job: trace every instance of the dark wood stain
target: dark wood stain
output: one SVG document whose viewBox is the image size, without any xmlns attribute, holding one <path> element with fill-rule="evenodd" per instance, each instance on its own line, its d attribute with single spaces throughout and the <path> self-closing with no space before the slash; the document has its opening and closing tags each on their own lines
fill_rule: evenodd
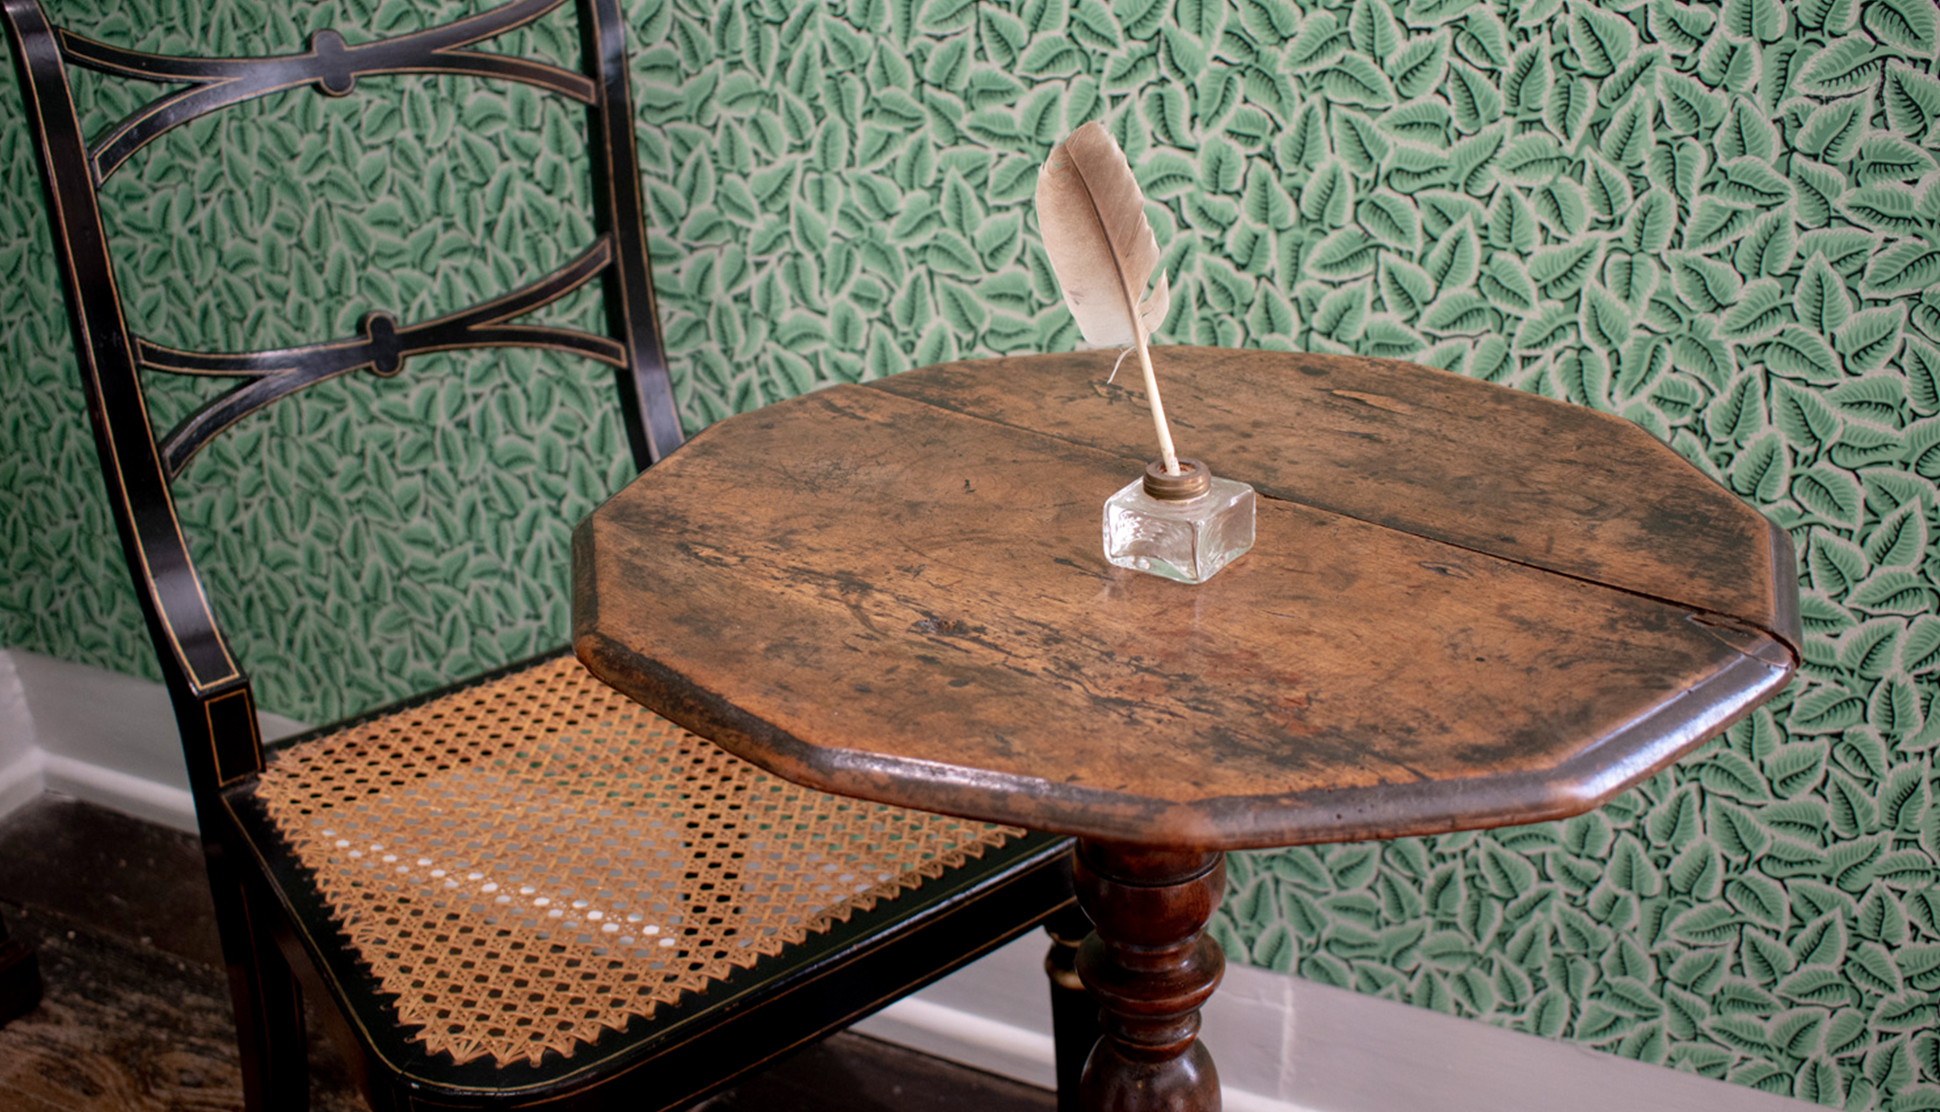
<svg viewBox="0 0 1940 1112">
<path fill-rule="evenodd" d="M 1179 437 L 1182 452 L 1203 454 L 1216 473 L 1245 479 L 1263 493 L 1508 559 L 1750 621 L 1797 642 L 1789 539 L 1748 505 L 1700 473 L 1644 430 L 1617 417 L 1396 360 L 1167 346 L 1154 352 L 1169 411 L 1192 423 Z M 878 389 L 1141 459 L 1151 456 L 1149 419 L 1136 383 L 1103 386 L 1114 352 L 1087 352 L 949 364 L 877 383 Z"/>
<path fill-rule="evenodd" d="M 656 709 L 783 775 L 832 791 L 1114 841 L 1222 849 L 1391 836 L 1554 817 L 1585 810 L 1714 733 L 1784 682 L 1793 664 L 1771 526 L 1640 431 L 1590 413 L 1455 378 L 1375 361 L 1168 348 L 1195 437 L 1215 469 L 1263 490 L 1255 550 L 1197 589 L 1109 567 L 1099 551 L 1102 501 L 1139 473 L 1141 448 L 1084 443 L 1077 422 L 1094 417 L 1100 443 L 1144 413 L 1074 372 L 1106 359 L 1066 356 L 945 365 L 888 379 L 883 388 L 836 387 L 713 427 L 594 513 L 576 539 L 576 648 L 595 673 Z M 1392 448 L 1380 461 L 1359 455 L 1345 432 L 1372 432 Z M 1503 456 L 1524 443 L 1536 458 L 1522 471 Z"/>
</svg>

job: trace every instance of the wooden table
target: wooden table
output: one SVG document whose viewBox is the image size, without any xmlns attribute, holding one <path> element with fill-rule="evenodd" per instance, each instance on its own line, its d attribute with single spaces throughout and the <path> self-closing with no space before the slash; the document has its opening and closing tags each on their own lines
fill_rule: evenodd
<svg viewBox="0 0 1940 1112">
<path fill-rule="evenodd" d="M 948 363 L 863 386 L 838 386 L 716 424 L 597 510 L 575 534 L 575 645 L 592 672 L 647 706 L 777 774 L 835 793 L 1079 836 L 1077 888 L 1097 928 L 1080 953 L 1080 974 L 1103 1004 L 1105 1031 L 1080 1087 L 1086 1109 L 1217 1109 L 1217 1077 L 1195 1031 L 1224 959 L 1203 928 L 1221 893 L 1224 850 L 1403 836 L 1559 818 L 1592 808 L 1712 736 L 1785 683 L 1798 661 L 1797 591 L 1788 537 L 1641 429 L 1613 417 L 1412 365 L 1383 360 L 1169 347 L 1154 353 L 1181 451 L 1259 490 L 1258 541 L 1249 555 L 1196 588 L 1109 566 L 1100 551 L 1101 504 L 1153 455 L 1142 396 L 1105 382 L 1114 352 Z"/>
</svg>

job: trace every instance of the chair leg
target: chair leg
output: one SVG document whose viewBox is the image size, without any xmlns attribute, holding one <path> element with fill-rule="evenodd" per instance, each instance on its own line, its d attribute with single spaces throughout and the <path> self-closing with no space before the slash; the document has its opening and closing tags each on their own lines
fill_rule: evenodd
<svg viewBox="0 0 1940 1112">
<path fill-rule="evenodd" d="M 1059 1112 L 1077 1112 L 1079 1080 L 1089 1053 L 1100 1037 L 1099 1008 L 1079 979 L 1075 967 L 1079 945 L 1092 929 L 1092 923 L 1075 902 L 1051 916 L 1044 925 L 1053 942 L 1045 962 L 1050 984 Z"/>
<path fill-rule="evenodd" d="M 34 952 L 23 942 L 9 938 L 4 921 L 0 919 L 0 1026 L 37 1007 L 42 994 L 42 983 Z"/>
<path fill-rule="evenodd" d="M 246 1112 L 301 1112 L 308 1107 L 309 1081 L 305 1027 L 300 988 L 271 935 L 263 910 L 253 902 L 241 873 L 223 859 L 222 848 L 209 845 L 207 857 L 217 919 L 236 1017 Z"/>
</svg>

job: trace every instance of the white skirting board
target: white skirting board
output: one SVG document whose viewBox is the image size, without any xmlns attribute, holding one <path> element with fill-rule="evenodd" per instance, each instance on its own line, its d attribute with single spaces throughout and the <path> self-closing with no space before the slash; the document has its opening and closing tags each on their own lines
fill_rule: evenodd
<svg viewBox="0 0 1940 1112">
<path fill-rule="evenodd" d="M 0 817 L 25 804 L 42 791 L 44 782 L 42 768 L 44 757 L 37 744 L 24 688 L 16 668 L 13 654 L 0 649 Z"/>
<path fill-rule="evenodd" d="M 11 755 L 0 767 L 0 818 L 31 801 L 45 789 L 44 756 L 37 748 L 27 748 Z M 0 718 L 0 728 L 4 728 L 6 720 Z"/>
<path fill-rule="evenodd" d="M 0 649 L 0 817 L 48 789 L 157 823 L 192 833 L 197 829 L 184 760 L 168 694 L 160 683 L 16 649 Z M 304 726 L 283 716 L 261 713 L 258 720 L 266 738 L 288 736 Z"/>
<path fill-rule="evenodd" d="M 1221 1077 L 1225 1112 L 1556 1112 L 1805 1112 L 1820 1106 L 1482 1024 L 1250 967 L 1229 965 L 1224 980 L 1205 1008 L 1202 1034 Z M 1034 1084 L 1051 1085 L 1054 1059 L 1042 962 L 1049 940 L 1040 933 L 1027 936 L 855 1026 L 863 1033 Z"/>
<path fill-rule="evenodd" d="M 1573 1112 L 1802 1112 L 1817 1106 L 1247 967 L 1231 966 L 1205 1012 L 1204 1036 L 1221 1073 L 1226 1112 L 1544 1112 L 1567 1106 Z M 0 650 L 0 817 L 48 789 L 187 831 L 196 827 L 169 700 L 160 684 L 16 650 Z M 1035 932 L 856 1025 L 863 1033 L 1040 1086 L 1053 1083 L 1053 1050 L 1043 958 L 1049 940 Z M 303 728 L 289 719 L 263 715 L 265 736 L 281 736 Z"/>
</svg>

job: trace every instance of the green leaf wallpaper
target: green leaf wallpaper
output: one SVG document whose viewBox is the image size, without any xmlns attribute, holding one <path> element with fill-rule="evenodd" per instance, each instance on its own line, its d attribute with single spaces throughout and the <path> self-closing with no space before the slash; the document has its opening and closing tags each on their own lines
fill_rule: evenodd
<svg viewBox="0 0 1940 1112">
<path fill-rule="evenodd" d="M 1940 1110 L 1940 807 L 1933 752 L 1940 743 L 1940 555 L 1940 19 L 1933 0 L 1630 0 L 1118 0 L 638 0 L 629 9 L 657 279 L 689 428 L 833 381 L 865 380 L 941 359 L 1071 347 L 1077 338 L 1038 246 L 1029 198 L 1049 145 L 1085 119 L 1104 119 L 1136 166 L 1177 292 L 1163 340 L 1402 357 L 1620 414 L 1642 425 L 1791 530 L 1800 554 L 1807 660 L 1793 688 L 1698 755 L 1592 815 L 1492 833 L 1236 855 L 1215 929 L 1233 959 L 1845 1109 Z M 215 578 L 286 573 L 223 611 L 273 710 L 323 719 L 564 638 L 564 526 L 625 478 L 621 435 L 602 415 L 604 372 L 513 357 L 330 384 L 231 430 L 189 467 L 184 516 L 237 533 L 204 549 Z M 521 91 L 426 83 L 397 110 L 350 109 L 301 92 L 239 110 L 265 124 L 236 153 L 214 145 L 241 121 L 199 124 L 123 172 L 151 189 L 116 231 L 128 267 L 163 280 L 130 309 L 159 338 L 212 334 L 225 345 L 340 332 L 364 306 L 410 311 L 507 285 L 556 261 L 585 229 L 557 141 L 521 142 L 512 128 L 563 111 Z M 0 136 L 0 256 L 11 279 L 0 295 L 0 482 L 19 496 L 0 503 L 0 642 L 145 671 L 147 648 L 106 526 L 10 75 Z M 60 13 L 150 49 L 292 47 L 315 27 L 400 29 L 435 19 L 402 0 L 280 11 L 238 0 L 62 0 Z M 266 250 L 247 234 L 264 226 L 304 231 L 301 251 Z M 348 287 L 363 301 L 321 320 L 312 295 Z M 90 82 L 80 93 L 97 123 L 127 106 Z M 538 27 L 521 48 L 571 52 L 562 31 Z M 193 392 L 170 384 L 155 404 L 178 414 Z"/>
</svg>

